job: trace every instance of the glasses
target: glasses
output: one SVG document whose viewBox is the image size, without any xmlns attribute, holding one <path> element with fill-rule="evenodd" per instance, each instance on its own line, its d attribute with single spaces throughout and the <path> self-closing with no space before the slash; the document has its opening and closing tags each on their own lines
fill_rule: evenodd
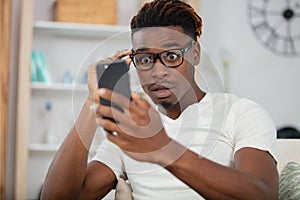
<svg viewBox="0 0 300 200">
<path fill-rule="evenodd" d="M 190 49 L 191 49 L 195 42 L 196 41 L 191 41 L 188 45 L 187 47 L 178 49 L 172 49 L 163 51 L 159 53 L 147 53 L 141 52 L 133 53 L 129 56 L 133 62 L 135 67 L 139 70 L 144 71 L 149 70 L 153 67 L 157 60 L 158 58 L 164 66 L 171 68 L 174 68 L 179 66 L 183 63 L 184 59 L 184 53 Z"/>
</svg>

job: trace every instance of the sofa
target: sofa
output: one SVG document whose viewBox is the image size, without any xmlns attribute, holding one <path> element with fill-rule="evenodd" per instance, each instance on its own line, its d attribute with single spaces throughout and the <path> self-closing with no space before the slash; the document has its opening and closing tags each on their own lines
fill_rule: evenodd
<svg viewBox="0 0 300 200">
<path fill-rule="evenodd" d="M 293 195 L 293 189 L 298 189 L 300 195 L 300 165 L 297 165 L 296 169 L 293 165 L 292 167 L 292 171 L 286 167 L 292 164 L 300 164 L 300 139 L 276 139 L 276 152 L 277 166 L 280 177 L 279 188 L 280 192 L 279 196 L 279 200 L 290 199 L 298 199 L 300 200 L 300 196 L 294 197 L 294 198 L 290 196 Z M 131 194 L 130 187 L 125 181 L 121 180 L 117 186 L 117 192 L 113 191 L 107 195 L 104 199 L 107 200 L 111 200 L 115 199 L 120 200 L 126 200 L 130 199 Z M 297 178 L 291 173 L 295 173 L 295 168 L 298 174 Z M 284 179 L 284 176 L 290 178 L 291 179 Z M 290 174 L 293 176 L 288 177 L 288 174 Z"/>
<path fill-rule="evenodd" d="M 277 162 L 278 160 L 277 167 L 280 174 L 281 174 L 282 171 L 287 164 L 288 162 L 293 161 L 299 164 L 300 164 L 300 139 L 277 139 L 276 144 L 276 148 Z"/>
</svg>

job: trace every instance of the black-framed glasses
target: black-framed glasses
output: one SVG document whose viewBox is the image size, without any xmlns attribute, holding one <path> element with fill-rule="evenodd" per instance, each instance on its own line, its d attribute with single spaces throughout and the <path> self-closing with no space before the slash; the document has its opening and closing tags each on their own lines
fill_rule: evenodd
<svg viewBox="0 0 300 200">
<path fill-rule="evenodd" d="M 187 47 L 183 48 L 173 49 L 166 50 L 159 53 L 138 52 L 134 53 L 134 51 L 130 56 L 131 60 L 132 60 L 135 67 L 139 70 L 140 70 L 144 71 L 149 70 L 153 67 L 157 60 L 158 58 L 162 64 L 167 67 L 174 68 L 179 66 L 183 63 L 184 59 L 184 53 L 190 49 L 193 48 L 191 47 L 195 44 L 194 40 L 189 43 Z"/>
</svg>

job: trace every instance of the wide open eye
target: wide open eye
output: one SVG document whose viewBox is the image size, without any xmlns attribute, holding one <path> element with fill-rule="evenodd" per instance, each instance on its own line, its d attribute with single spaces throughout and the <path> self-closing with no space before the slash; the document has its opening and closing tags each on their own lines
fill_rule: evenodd
<svg viewBox="0 0 300 200">
<path fill-rule="evenodd" d="M 150 54 L 136 54 L 135 56 L 135 60 L 136 64 L 140 65 L 144 65 L 151 64 L 153 61 L 153 56 Z"/>
<path fill-rule="evenodd" d="M 140 63 L 145 64 L 151 63 L 152 61 L 152 60 L 151 56 L 147 55 L 144 55 L 144 56 L 140 58 Z"/>
<path fill-rule="evenodd" d="M 163 61 L 167 64 L 171 64 L 171 65 L 175 64 L 180 63 L 182 58 L 181 53 L 179 50 L 173 50 L 171 51 L 166 51 L 162 53 L 161 57 Z"/>
</svg>

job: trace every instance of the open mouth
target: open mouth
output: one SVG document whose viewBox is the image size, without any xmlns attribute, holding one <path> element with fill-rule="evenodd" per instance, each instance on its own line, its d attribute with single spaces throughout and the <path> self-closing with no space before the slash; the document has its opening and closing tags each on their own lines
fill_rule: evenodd
<svg viewBox="0 0 300 200">
<path fill-rule="evenodd" d="M 165 98 L 169 97 L 172 93 L 172 89 L 168 87 L 161 85 L 152 85 L 154 86 L 150 87 L 150 91 L 153 93 L 156 98 Z"/>
</svg>

